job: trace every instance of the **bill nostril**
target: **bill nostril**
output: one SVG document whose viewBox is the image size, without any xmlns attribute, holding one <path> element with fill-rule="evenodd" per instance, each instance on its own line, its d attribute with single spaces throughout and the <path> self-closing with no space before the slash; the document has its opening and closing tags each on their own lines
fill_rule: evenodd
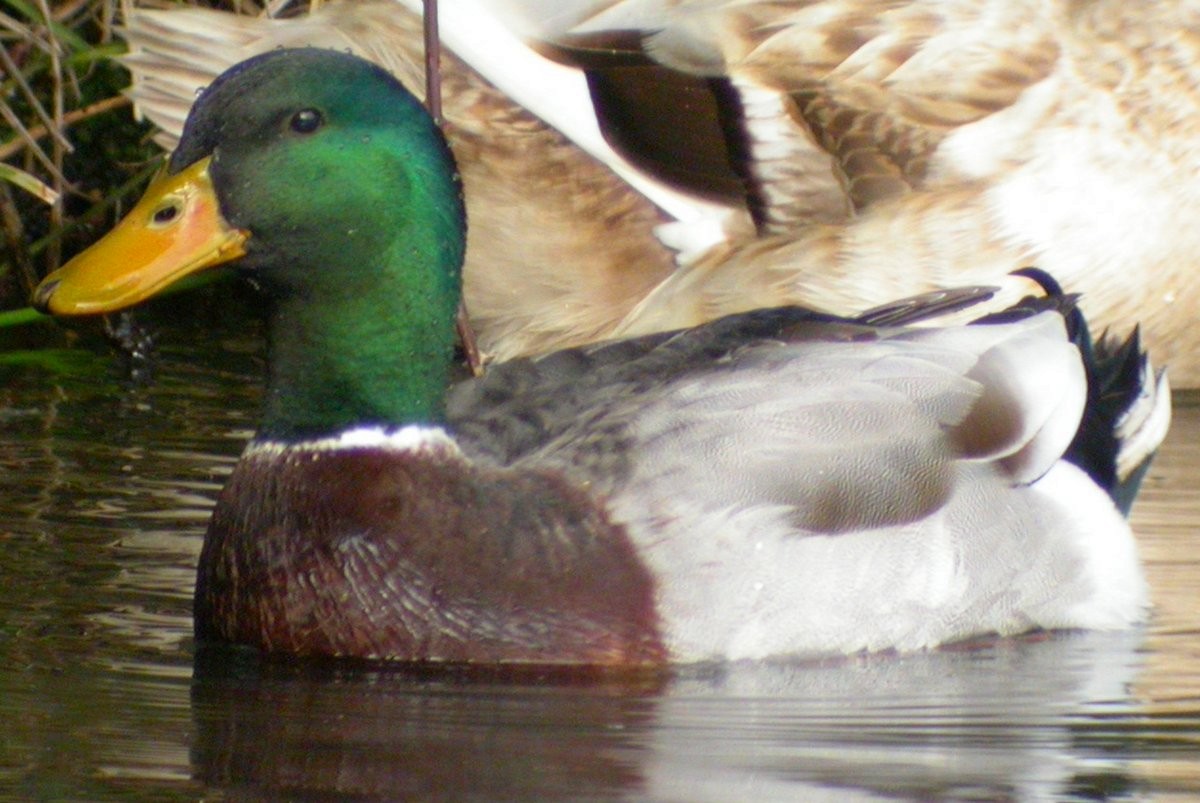
<svg viewBox="0 0 1200 803">
<path fill-rule="evenodd" d="M 49 302 L 54 292 L 60 284 L 60 280 L 54 280 L 52 281 L 44 282 L 36 288 L 32 301 L 32 305 L 40 312 L 49 313 Z"/>
</svg>

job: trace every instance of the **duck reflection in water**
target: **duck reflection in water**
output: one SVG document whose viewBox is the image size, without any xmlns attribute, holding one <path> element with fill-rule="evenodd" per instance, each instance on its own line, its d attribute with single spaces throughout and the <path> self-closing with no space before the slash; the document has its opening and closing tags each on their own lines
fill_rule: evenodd
<svg viewBox="0 0 1200 803">
<path fill-rule="evenodd" d="M 986 642 L 953 650 L 902 656 L 884 655 L 814 662 L 770 662 L 711 665 L 649 675 L 471 669 L 431 671 L 368 663 L 279 661 L 223 648 L 202 650 L 197 659 L 193 689 L 194 771 L 207 788 L 255 798 L 306 797 L 413 799 L 636 799 L 659 800 L 825 799 L 931 798 L 1058 799 L 1068 795 L 1116 795 L 1131 785 L 1134 746 L 1120 712 L 1129 710 L 1128 688 L 1143 662 L 1140 631 L 1117 633 L 1079 633 Z"/>
</svg>

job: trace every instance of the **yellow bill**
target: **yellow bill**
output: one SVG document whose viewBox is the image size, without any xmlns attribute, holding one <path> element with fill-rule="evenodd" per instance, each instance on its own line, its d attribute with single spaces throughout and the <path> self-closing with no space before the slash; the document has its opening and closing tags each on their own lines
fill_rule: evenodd
<svg viewBox="0 0 1200 803">
<path fill-rule="evenodd" d="M 55 315 L 86 315 L 117 311 L 148 299 L 182 278 L 242 256 L 249 232 L 231 227 L 221 214 L 209 173 L 210 158 L 205 158 L 176 174 L 157 179 L 130 213 L 106 236 L 47 277 L 35 288 L 33 306 Z"/>
</svg>

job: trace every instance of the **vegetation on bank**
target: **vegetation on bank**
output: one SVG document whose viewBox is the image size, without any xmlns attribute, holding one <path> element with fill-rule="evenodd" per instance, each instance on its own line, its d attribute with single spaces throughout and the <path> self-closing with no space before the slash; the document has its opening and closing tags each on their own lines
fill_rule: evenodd
<svg viewBox="0 0 1200 803">
<path fill-rule="evenodd" d="M 128 100 L 121 94 L 130 78 L 115 58 L 126 50 L 117 33 L 123 0 L 4 0 L 0 5 L 0 330 L 9 334 L 40 317 L 27 307 L 30 292 L 37 282 L 107 230 L 134 203 L 162 160 L 162 151 L 151 140 L 152 126 L 136 120 Z M 260 5 L 242 0 L 207 4 L 248 13 L 261 13 Z M 31 336 L 24 332 L 18 338 L 27 342 Z"/>
</svg>

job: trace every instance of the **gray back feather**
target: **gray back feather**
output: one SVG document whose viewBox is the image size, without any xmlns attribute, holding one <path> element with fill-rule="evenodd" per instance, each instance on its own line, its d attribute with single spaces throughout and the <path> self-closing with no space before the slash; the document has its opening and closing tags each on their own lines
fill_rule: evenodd
<svg viewBox="0 0 1200 803">
<path fill-rule="evenodd" d="M 874 329 L 800 310 L 769 310 L 724 320 L 680 334 L 655 336 L 499 366 L 485 380 L 459 388 L 450 401 L 451 421 L 466 452 L 503 465 L 559 472 L 605 496 L 690 498 L 711 509 L 779 506 L 798 530 L 831 533 L 918 520 L 942 506 L 954 490 L 956 459 L 992 461 L 1015 482 L 1028 482 L 1050 467 L 1070 440 L 1083 405 L 1078 353 L 1066 341 L 1061 316 L 1049 312 L 1009 324 L 939 329 Z M 1001 369 L 1018 363 L 1036 382 L 1012 381 Z"/>
</svg>

